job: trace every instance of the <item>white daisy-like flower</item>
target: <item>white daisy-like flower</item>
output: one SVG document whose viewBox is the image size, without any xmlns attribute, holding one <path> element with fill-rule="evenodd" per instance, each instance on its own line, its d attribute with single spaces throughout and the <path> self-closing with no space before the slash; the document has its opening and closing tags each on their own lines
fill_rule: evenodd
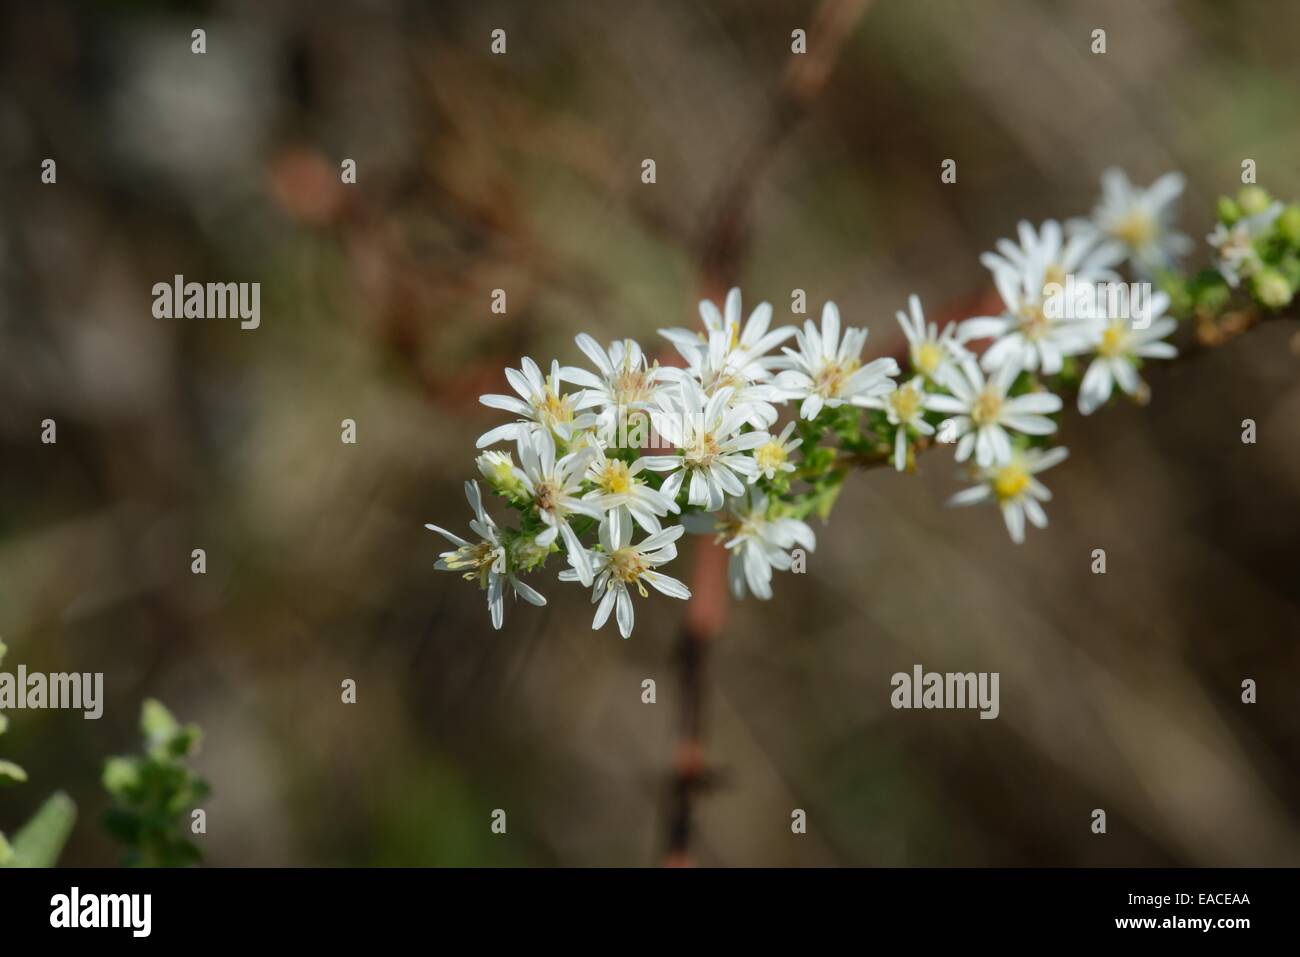
<svg viewBox="0 0 1300 957">
<path fill-rule="evenodd" d="M 1023 544 L 1026 519 L 1037 528 L 1045 528 L 1048 520 L 1041 503 L 1051 500 L 1051 492 L 1036 479 L 1035 475 L 1063 461 L 1069 455 L 1065 448 L 1057 447 L 1046 451 L 1035 449 L 1016 451 L 1006 463 L 984 469 L 979 476 L 980 483 L 953 495 L 948 505 L 969 505 L 991 500 L 999 506 L 1011 538 L 1017 544 Z"/>
<path fill-rule="evenodd" d="M 689 476 L 688 503 L 714 511 L 722 507 L 727 495 L 742 495 L 746 485 L 758 479 L 759 468 L 753 457 L 745 453 L 770 441 L 770 435 L 764 431 L 740 432 L 750 415 L 749 407 L 729 408 L 732 389 L 726 386 L 707 398 L 698 383 L 689 378 L 679 381 L 675 402 L 670 395 L 662 396 L 655 417 L 656 427 L 661 435 L 680 450 L 680 454 L 643 457 L 644 467 L 660 472 L 670 472 L 659 491 L 675 500 L 685 479 Z"/>
<path fill-rule="evenodd" d="M 684 368 L 668 368 L 664 377 L 676 382 L 689 378 L 699 383 L 707 398 L 723 388 L 731 389 L 728 408 L 746 407 L 749 411 L 747 421 L 753 428 L 766 429 L 776 421 L 779 415 L 776 405 L 786 402 L 785 393 L 771 382 L 771 372 L 742 349 L 727 349 L 725 332 L 710 331 L 706 343 L 691 353 Z M 771 361 L 780 361 L 776 356 Z"/>
<path fill-rule="evenodd" d="M 712 355 L 709 365 L 715 376 L 735 376 L 750 382 L 765 381 L 769 376 L 777 357 L 768 355 L 772 350 L 795 334 L 794 326 L 785 326 L 769 331 L 774 308 L 767 302 L 759 303 L 746 321 L 742 321 L 742 298 L 740 288 L 732 288 L 726 297 L 723 312 L 710 300 L 701 300 L 698 305 L 700 316 L 705 328 L 703 333 L 681 328 L 661 329 L 659 333 L 670 341 L 689 364 L 696 364 L 701 352 Z M 713 382 L 701 381 L 706 392 L 712 391 Z M 724 381 L 715 384 L 736 386 L 735 381 Z"/>
<path fill-rule="evenodd" d="M 846 328 L 842 338 L 839 310 L 832 301 L 823 307 L 820 332 L 810 319 L 796 335 L 798 351 L 785 347 L 784 369 L 776 376 L 776 384 L 789 398 L 801 401 L 800 417 L 814 420 L 824 407 L 837 407 L 846 403 L 861 406 L 869 399 L 892 391 L 896 385 L 891 377 L 899 375 L 898 363 L 892 358 L 880 358 L 862 365 L 861 352 L 868 335 L 868 329 Z"/>
<path fill-rule="evenodd" d="M 1116 240 L 1107 240 L 1095 233 L 1073 233 L 1067 236 L 1058 220 L 1046 220 L 1037 231 L 1028 221 L 1020 221 L 1017 226 L 1018 244 L 1006 239 L 996 242 L 996 252 L 986 252 L 980 258 L 981 263 L 993 273 L 1003 270 L 1023 274 L 1041 270 L 1045 285 L 1064 284 L 1067 276 L 1073 276 L 1077 282 L 1092 283 L 1118 280 L 1114 268 L 1125 259 L 1125 248 Z"/>
<path fill-rule="evenodd" d="M 586 480 L 596 487 L 583 497 L 587 500 L 594 500 L 605 512 L 604 522 L 618 523 L 625 513 L 648 533 L 655 533 L 661 530 L 660 517 L 680 510 L 674 500 L 639 480 L 636 476 L 645 469 L 644 459 L 638 459 L 630 464 L 619 459 L 607 457 L 603 450 L 598 450 L 587 469 Z M 618 539 L 617 527 L 612 537 Z"/>
<path fill-rule="evenodd" d="M 897 471 L 905 471 L 909 443 L 908 430 L 912 429 L 919 434 L 928 436 L 934 434 L 935 428 L 924 419 L 924 413 L 932 407 L 930 401 L 934 397 L 923 389 L 924 377 L 917 375 L 887 395 L 871 400 L 869 407 L 884 410 L 889 424 L 895 427 L 895 436 L 893 460 Z"/>
<path fill-rule="evenodd" d="M 973 360 L 966 360 L 949 375 L 945 383 L 953 395 L 931 395 L 927 400 L 927 407 L 953 416 L 939 425 L 939 433 L 946 441 L 957 441 L 956 461 L 966 461 L 974 450 L 977 462 L 982 468 L 1006 462 L 1011 458 L 1012 448 L 1008 429 L 1031 435 L 1047 435 L 1056 431 L 1057 425 L 1046 415 L 1060 411 L 1063 403 L 1058 396 L 1047 392 L 1035 392 L 1009 398 L 1007 393 L 1017 374 L 1013 364 L 1004 365 L 987 379 Z"/>
<path fill-rule="evenodd" d="M 591 551 L 589 561 L 596 571 L 592 601 L 599 602 L 593 621 L 592 630 L 599 630 L 614 611 L 621 637 L 630 638 L 634 623 L 634 609 L 629 590 L 634 585 L 643 598 L 649 596 L 645 584 L 670 597 L 689 599 L 691 594 L 683 582 L 654 570 L 677 556 L 675 541 L 686 531 L 682 525 L 675 525 L 647 537 L 636 545 L 631 545 L 632 521 L 628 519 L 617 523 L 601 523 L 600 541 L 603 551 Z M 576 570 L 566 569 L 558 575 L 562 581 L 579 580 Z"/>
<path fill-rule="evenodd" d="M 968 351 L 956 340 L 957 324 L 949 323 L 940 331 L 935 323 L 927 324 L 918 295 L 912 294 L 908 300 L 909 314 L 900 310 L 896 312 L 897 319 L 908 343 L 910 361 L 914 371 L 937 384 L 952 364 L 966 357 Z"/>
<path fill-rule="evenodd" d="M 660 330 L 660 334 L 668 338 L 686 361 L 685 369 L 668 371 L 670 377 L 692 376 L 699 381 L 706 397 L 727 386 L 732 389 L 732 407 L 747 405 L 751 408 L 750 425 L 765 430 L 778 419 L 775 404 L 785 401 L 784 393 L 770 385 L 774 370 L 783 363 L 782 357 L 770 355 L 772 350 L 795 334 L 794 326 L 784 326 L 769 331 L 773 310 L 769 303 L 762 303 L 754 309 L 748 320 L 742 322 L 741 290 L 734 288 L 728 294 L 722 312 L 709 300 L 702 300 L 698 305 L 705 330 L 701 334 L 678 328 Z"/>
<path fill-rule="evenodd" d="M 482 448 L 504 440 L 519 441 L 526 436 L 542 432 L 553 433 L 567 443 L 576 431 L 592 427 L 597 423 L 597 416 L 580 411 L 600 402 L 599 396 L 584 392 L 573 395 L 561 394 L 562 382 L 576 382 L 577 375 L 591 375 L 573 367 L 561 367 L 557 361 L 553 362 L 551 375 L 544 377 L 533 359 L 525 357 L 521 361 L 521 370 L 507 368 L 504 375 L 519 397 L 487 393 L 479 398 L 483 405 L 511 412 L 521 417 L 516 421 L 490 430 L 478 438 L 477 447 Z"/>
<path fill-rule="evenodd" d="M 1137 360 L 1147 358 L 1170 359 L 1177 356 L 1177 348 L 1163 340 L 1177 328 L 1177 320 L 1163 315 L 1169 304 L 1169 297 L 1160 291 L 1151 297 L 1150 308 L 1151 323 L 1143 328 L 1135 328 L 1128 319 L 1106 319 L 1092 325 L 1089 345 L 1097 353 L 1084 375 L 1079 387 L 1078 406 L 1083 415 L 1090 414 L 1109 400 L 1115 384 L 1128 395 L 1136 395 L 1142 384 L 1137 368 Z"/>
<path fill-rule="evenodd" d="M 751 488 L 748 496 L 729 500 L 727 511 L 719 515 L 690 515 L 684 520 L 690 530 L 703 533 L 714 532 L 730 553 L 728 574 L 732 594 L 742 600 L 747 590 L 763 601 L 772 598 L 771 580 L 773 569 L 785 571 L 792 567 L 791 549 L 799 546 L 810 552 L 816 548 L 815 532 L 806 522 L 790 517 L 769 518 L 769 498 L 759 489 Z"/>
<path fill-rule="evenodd" d="M 465 580 L 477 580 L 486 593 L 493 628 L 502 628 L 504 612 L 504 587 L 508 582 L 515 595 L 537 606 L 546 605 L 546 598 L 514 575 L 510 567 L 509 555 L 495 523 L 486 512 L 476 483 L 468 480 L 465 484 L 466 497 L 476 516 L 470 523 L 470 528 L 481 539 L 476 545 L 434 524 L 426 524 L 425 527 L 441 535 L 456 547 L 441 554 L 435 565 L 436 569 L 461 572 Z"/>
<path fill-rule="evenodd" d="M 788 423 L 780 434 L 755 448 L 753 454 L 760 474 L 770 480 L 779 472 L 786 473 L 795 472 L 796 466 L 788 460 L 790 453 L 802 444 L 802 438 L 790 438 L 796 426 L 793 421 Z"/>
<path fill-rule="evenodd" d="M 1254 241 L 1267 232 L 1284 210 L 1284 204 L 1276 201 L 1263 211 L 1241 219 L 1230 227 L 1220 222 L 1212 233 L 1206 237 L 1207 241 L 1217 252 L 1217 268 L 1229 285 L 1235 288 L 1259 268 L 1261 261 Z"/>
<path fill-rule="evenodd" d="M 1172 172 L 1162 175 L 1150 187 L 1144 188 L 1133 185 L 1122 170 L 1111 168 L 1102 174 L 1103 195 L 1090 220 L 1073 219 L 1068 226 L 1073 234 L 1101 242 L 1112 240 L 1122 244 L 1136 269 L 1147 276 L 1174 265 L 1176 258 L 1191 250 L 1191 240 L 1173 228 L 1176 213 L 1175 202 L 1186 186 L 1182 174 Z"/>
<path fill-rule="evenodd" d="M 576 344 L 598 370 L 598 375 L 582 369 L 568 369 L 569 381 L 586 389 L 589 398 L 584 400 L 584 407 L 599 409 L 597 427 L 606 444 L 620 446 L 636 428 L 633 423 L 639 420 L 648 425 L 648 410 L 654 406 L 656 393 L 670 380 L 665 369 L 649 361 L 639 344 L 630 338 L 612 343 L 607 350 L 587 333 L 576 336 Z"/>
<path fill-rule="evenodd" d="M 593 574 L 587 552 L 570 526 L 569 517 L 576 515 L 587 516 L 598 520 L 603 517 L 603 509 L 595 501 L 586 501 L 579 497 L 587 467 L 599 450 L 589 447 L 572 452 L 557 460 L 555 443 L 549 431 L 539 431 L 517 440 L 521 465 L 514 470 L 546 528 L 536 539 L 537 546 L 548 547 L 561 537 L 570 563 L 583 583 L 589 585 Z"/>
<path fill-rule="evenodd" d="M 1002 315 L 973 317 L 960 323 L 957 338 L 964 343 L 977 339 L 989 338 L 995 340 L 981 357 L 981 365 L 987 372 L 1010 366 L 1017 375 L 1021 370 L 1042 371 L 1046 376 L 1061 372 L 1065 357 L 1083 352 L 1082 323 L 1051 315 L 1057 310 L 1048 309 L 1044 293 L 1046 282 L 1044 265 L 1030 260 L 1023 271 L 1004 266 L 993 270 L 994 283 L 1006 308 Z"/>
</svg>

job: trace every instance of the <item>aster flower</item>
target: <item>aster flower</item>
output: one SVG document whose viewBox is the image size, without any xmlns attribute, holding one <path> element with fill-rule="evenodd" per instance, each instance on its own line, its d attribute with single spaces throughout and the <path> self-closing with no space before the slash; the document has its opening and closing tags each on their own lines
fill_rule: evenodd
<svg viewBox="0 0 1300 957">
<path fill-rule="evenodd" d="M 680 511 L 674 499 L 647 485 L 636 476 L 645 469 L 644 459 L 638 459 L 630 465 L 622 460 L 608 458 L 602 450 L 596 450 L 584 478 L 596 487 L 582 497 L 595 503 L 605 511 L 604 521 L 617 524 L 625 514 L 650 534 L 662 530 L 658 517 Z M 616 525 L 612 538 L 618 539 L 619 531 Z"/>
<path fill-rule="evenodd" d="M 908 344 L 910 361 L 914 371 L 932 382 L 939 382 L 954 362 L 959 361 L 967 355 L 967 351 L 956 339 L 957 328 L 955 324 L 947 324 L 941 332 L 935 323 L 926 323 L 919 298 L 913 294 L 908 299 L 909 314 L 899 310 L 896 315 Z"/>
<path fill-rule="evenodd" d="M 1205 238 L 1218 254 L 1217 269 L 1231 287 L 1237 287 L 1243 278 L 1247 278 L 1256 272 L 1262 264 L 1254 241 L 1267 233 L 1284 209 L 1284 204 L 1276 201 L 1262 211 L 1243 218 L 1230 227 L 1221 222 L 1217 224 L 1215 230 Z"/>
<path fill-rule="evenodd" d="M 1029 261 L 1023 271 L 1001 266 L 993 271 L 994 282 L 1006 309 L 1001 315 L 974 317 L 961 322 L 957 334 L 962 343 L 990 337 L 994 341 L 981 358 L 981 365 L 987 372 L 1009 366 L 1016 372 L 1041 370 L 1046 376 L 1061 372 L 1064 357 L 1082 352 L 1081 324 L 1053 316 L 1045 306 L 1044 290 L 1046 285 L 1045 270 L 1041 263 Z"/>
<path fill-rule="evenodd" d="M 1019 274 L 1041 271 L 1045 285 L 1064 284 L 1067 276 L 1073 276 L 1076 281 L 1090 283 L 1117 280 L 1114 269 L 1125 257 L 1125 248 L 1116 240 L 1108 240 L 1093 232 L 1073 233 L 1067 237 L 1058 220 L 1046 220 L 1037 231 L 1028 221 L 1021 220 L 1017 225 L 1018 244 L 1003 238 L 996 243 L 997 252 L 986 252 L 979 259 L 992 273 L 1003 271 Z"/>
<path fill-rule="evenodd" d="M 728 574 L 732 594 L 742 600 L 747 589 L 762 601 L 772 598 L 771 580 L 773 569 L 788 571 L 792 564 L 791 549 L 798 545 L 811 552 L 816 548 L 815 532 L 806 522 L 790 517 L 769 517 L 769 499 L 760 489 L 751 488 L 748 496 L 729 500 L 727 511 L 719 515 L 692 515 L 686 517 L 687 527 L 696 532 L 717 532 L 717 538 L 730 552 Z"/>
<path fill-rule="evenodd" d="M 654 420 L 659 433 L 680 450 L 680 454 L 643 457 L 644 466 L 654 471 L 670 473 L 659 490 L 673 500 L 689 476 L 688 503 L 714 511 L 721 507 L 727 495 L 742 495 L 746 485 L 758 479 L 758 465 L 752 457 L 744 453 L 766 443 L 771 438 L 766 431 L 740 432 L 750 414 L 748 407 L 728 408 L 733 390 L 725 386 L 707 398 L 693 378 L 679 381 L 675 402 L 669 394 L 662 397 Z"/>
<path fill-rule="evenodd" d="M 631 339 L 625 339 L 611 344 L 607 350 L 587 333 L 576 336 L 576 344 L 598 370 L 598 375 L 575 367 L 566 371 L 569 381 L 586 389 L 587 398 L 583 400 L 584 407 L 599 409 L 597 427 L 607 444 L 620 445 L 629 432 L 630 421 L 634 421 L 639 413 L 646 417 L 641 420 L 648 424 L 648 410 L 654 406 L 656 393 L 668 382 L 667 370 L 649 361 L 638 343 Z"/>
<path fill-rule="evenodd" d="M 682 328 L 659 329 L 659 333 L 673 343 L 688 364 L 696 364 L 701 351 L 714 354 L 710 363 L 715 375 L 735 375 L 751 382 L 765 380 L 769 375 L 776 357 L 767 356 L 772 350 L 795 334 L 794 326 L 785 326 L 769 332 L 773 309 L 768 302 L 759 303 L 746 321 L 742 321 L 742 297 L 739 288 L 733 288 L 728 292 L 722 312 L 710 300 L 701 300 L 697 306 L 706 331 L 701 333 Z M 714 383 L 701 381 L 706 393 Z M 735 386 L 735 382 L 723 382 L 718 384 Z"/>
<path fill-rule="evenodd" d="M 526 357 L 521 360 L 521 370 L 505 369 L 507 380 L 519 397 L 487 393 L 479 398 L 483 405 L 511 412 L 519 416 L 519 420 L 492 429 L 480 436 L 476 446 L 483 448 L 504 440 L 520 441 L 524 437 L 542 432 L 553 433 L 567 443 L 576 431 L 592 427 L 597 423 L 597 417 L 591 413 L 579 414 L 581 410 L 597 403 L 600 396 L 585 393 L 561 395 L 562 382 L 574 382 L 583 371 L 572 367 L 563 367 L 553 361 L 551 374 L 544 378 L 535 362 Z"/>
<path fill-rule="evenodd" d="M 632 521 L 628 519 L 615 523 L 602 523 L 600 530 L 601 551 L 591 551 L 589 561 L 595 572 L 592 602 L 599 602 L 593 621 L 592 630 L 599 630 L 614 611 L 621 637 L 630 638 L 634 623 L 634 609 L 629 590 L 634 585 L 642 597 L 648 597 L 647 584 L 671 598 L 690 599 L 691 592 L 681 581 L 654 570 L 677 556 L 675 541 L 686 531 L 682 525 L 676 525 L 649 536 L 636 545 L 631 545 Z M 580 580 L 575 569 L 566 569 L 558 575 L 562 581 Z"/>
<path fill-rule="evenodd" d="M 891 391 L 896 386 L 891 377 L 900 374 L 897 362 L 891 358 L 881 358 L 862 365 L 861 352 L 868 335 L 867 329 L 850 328 L 845 330 L 841 340 L 839 311 L 834 303 L 828 301 L 823 308 L 820 332 L 810 319 L 796 335 L 798 351 L 784 347 L 786 368 L 777 375 L 776 383 L 789 398 L 801 400 L 800 417 L 814 420 L 824 407 L 836 407 L 848 403 L 861 406 L 868 400 Z"/>
<path fill-rule="evenodd" d="M 1099 243 L 1111 240 L 1121 243 L 1137 270 L 1147 276 L 1174 265 L 1177 257 L 1191 250 L 1191 241 L 1172 227 L 1176 214 L 1175 202 L 1186 186 L 1184 176 L 1174 172 L 1163 174 L 1148 188 L 1133 186 L 1122 169 L 1110 168 L 1102 174 L 1103 195 L 1090 220 L 1073 219 L 1070 224 L 1072 234 L 1092 239 Z"/>
<path fill-rule="evenodd" d="M 1178 354 L 1173 345 L 1163 340 L 1177 328 L 1177 321 L 1163 315 L 1169 304 L 1169 297 L 1162 292 L 1152 295 L 1150 306 L 1151 323 L 1143 328 L 1135 328 L 1127 319 L 1108 319 L 1092 324 L 1089 343 L 1096 355 L 1084 375 L 1079 387 L 1078 406 L 1083 415 L 1090 414 L 1109 400 L 1115 384 L 1128 395 L 1136 395 L 1142 384 L 1137 368 L 1138 360 L 1146 358 L 1171 359 Z"/>
<path fill-rule="evenodd" d="M 583 583 L 590 586 L 593 572 L 587 557 L 589 553 L 581 544 L 569 521 L 573 515 L 587 516 L 599 520 L 604 516 L 598 503 L 579 498 L 586 469 L 597 453 L 596 449 L 588 447 L 570 453 L 557 460 L 555 443 L 549 431 L 539 431 L 517 441 L 521 465 L 514 469 L 546 529 L 535 538 L 540 547 L 549 547 L 558 537 L 562 538 L 568 559 Z"/>
<path fill-rule="evenodd" d="M 465 580 L 476 580 L 487 593 L 487 601 L 494 629 L 500 629 L 503 623 L 504 609 L 504 587 L 508 582 L 515 595 L 537 606 L 546 605 L 546 598 L 515 576 L 510 566 L 510 557 L 495 523 L 486 512 L 476 483 L 468 480 L 465 484 L 466 497 L 476 517 L 470 522 L 470 528 L 481 540 L 475 545 L 436 525 L 426 523 L 425 527 L 441 535 L 456 547 L 442 553 L 435 565 L 436 569 L 461 572 Z"/>
<path fill-rule="evenodd" d="M 1036 449 L 1018 450 L 1004 463 L 981 470 L 978 484 L 955 494 L 949 501 L 949 505 L 968 505 L 991 500 L 999 506 L 1011 538 L 1017 544 L 1023 544 L 1026 519 L 1037 528 L 1045 528 L 1048 521 L 1041 503 L 1051 500 L 1051 492 L 1036 479 L 1035 475 L 1063 461 L 1069 455 L 1065 448 L 1057 447 L 1046 451 Z"/>
<path fill-rule="evenodd" d="M 930 409 L 933 396 L 925 392 L 922 386 L 924 381 L 923 376 L 917 375 L 887 395 L 870 400 L 869 407 L 884 410 L 889 424 L 895 427 L 894 455 L 893 460 L 897 471 L 904 471 L 906 467 L 909 429 L 926 436 L 934 434 L 935 428 L 924 419 L 925 412 Z"/>
<path fill-rule="evenodd" d="M 953 395 L 930 395 L 926 407 L 954 416 L 940 425 L 940 434 L 950 434 L 957 442 L 956 461 L 966 461 L 974 450 L 978 465 L 985 467 L 1008 461 L 1012 452 L 1008 428 L 1030 435 L 1046 435 L 1056 431 L 1057 425 L 1045 415 L 1061 410 L 1061 398 L 1046 392 L 1036 392 L 1009 398 L 1007 393 L 1018 372 L 1012 364 L 1003 365 L 987 380 L 974 360 L 966 360 L 948 377 L 945 383 Z"/>
<path fill-rule="evenodd" d="M 754 449 L 753 455 L 760 474 L 770 480 L 779 472 L 786 473 L 795 472 L 796 466 L 788 460 L 791 452 L 802 444 L 802 438 L 790 438 L 795 426 L 795 422 L 789 422 L 780 434 Z"/>
</svg>

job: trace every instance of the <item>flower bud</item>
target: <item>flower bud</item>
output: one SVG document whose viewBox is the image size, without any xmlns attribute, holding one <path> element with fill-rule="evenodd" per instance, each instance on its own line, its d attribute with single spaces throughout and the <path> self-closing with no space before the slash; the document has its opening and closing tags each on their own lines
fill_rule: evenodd
<svg viewBox="0 0 1300 957">
<path fill-rule="evenodd" d="M 1264 212 L 1268 208 L 1272 201 L 1268 192 L 1261 187 L 1254 185 L 1248 185 L 1242 187 L 1238 194 L 1238 203 L 1243 214 L 1249 216 Z"/>
<path fill-rule="evenodd" d="M 516 498 L 525 497 L 525 489 L 514 466 L 511 456 L 508 452 L 488 451 L 477 457 L 476 463 L 485 480 L 494 490 L 508 498 Z"/>
<path fill-rule="evenodd" d="M 1236 201 L 1229 197 L 1221 196 L 1217 202 L 1217 218 L 1227 226 L 1232 226 L 1241 218 L 1242 214 L 1241 210 Z"/>
<path fill-rule="evenodd" d="M 1275 269 L 1267 268 L 1256 273 L 1252 279 L 1255 295 L 1263 305 L 1271 309 L 1281 309 L 1290 303 L 1293 291 L 1290 285 L 1282 274 Z"/>
<path fill-rule="evenodd" d="M 1293 245 L 1300 246 L 1300 206 L 1294 204 L 1285 208 L 1277 222 L 1277 227 L 1280 234 L 1287 242 Z"/>
</svg>

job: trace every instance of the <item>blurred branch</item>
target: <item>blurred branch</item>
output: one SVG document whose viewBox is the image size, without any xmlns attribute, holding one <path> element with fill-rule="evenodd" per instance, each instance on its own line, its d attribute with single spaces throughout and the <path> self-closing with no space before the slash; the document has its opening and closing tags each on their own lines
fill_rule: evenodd
<svg viewBox="0 0 1300 957">
<path fill-rule="evenodd" d="M 842 47 L 870 5 L 871 0 L 821 0 L 808 33 L 808 53 L 792 57 L 769 121 L 745 154 L 716 201 L 698 243 L 701 297 L 719 299 L 736 280 L 740 262 L 749 239 L 749 212 L 759 183 L 781 147 L 791 136 L 832 73 Z M 720 544 L 701 540 L 696 547 L 696 562 L 692 575 L 692 600 L 676 645 L 679 691 L 678 736 L 670 785 L 666 865 L 683 866 L 691 864 L 695 796 L 715 778 L 707 765 L 702 739 L 706 695 L 708 643 L 720 633 L 726 621 L 726 555 Z"/>
</svg>

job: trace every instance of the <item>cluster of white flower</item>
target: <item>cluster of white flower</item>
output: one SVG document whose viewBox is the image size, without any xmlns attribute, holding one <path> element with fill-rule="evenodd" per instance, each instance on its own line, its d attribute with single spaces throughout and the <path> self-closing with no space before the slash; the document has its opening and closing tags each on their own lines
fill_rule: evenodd
<svg viewBox="0 0 1300 957">
<path fill-rule="evenodd" d="M 1004 311 L 940 328 L 927 322 L 916 295 L 899 314 L 912 374 L 901 383 L 899 363 L 888 357 L 863 361 L 867 329 L 844 328 L 835 303 L 825 303 L 820 322 L 771 329 L 772 307 L 764 302 L 744 318 L 740 290 L 731 290 L 722 309 L 705 300 L 699 307 L 703 330 L 661 329 L 685 365 L 661 367 L 630 339 L 604 347 L 585 333 L 576 342 L 593 369 L 552 365 L 548 376 L 530 358 L 504 374 L 516 395 L 484 395 L 481 402 L 516 417 L 479 437 L 479 448 L 513 441 L 519 462 L 508 451 L 486 450 L 477 461 L 484 479 L 520 516 L 519 528 L 501 528 L 486 514 L 476 482 L 466 483 L 476 544 L 429 524 L 452 543 L 436 567 L 461 572 L 484 587 L 494 626 L 501 627 L 506 590 L 536 605 L 546 600 L 519 577 L 562 551 L 568 564 L 558 578 L 591 587 L 597 629 L 613 614 L 625 639 L 634 626 L 632 587 L 647 597 L 646 584 L 669 597 L 690 598 L 686 585 L 658 570 L 676 557 L 676 541 L 685 530 L 715 534 L 730 552 L 731 590 L 770 599 L 772 571 L 791 569 L 797 549 L 812 551 L 817 541 L 805 518 L 827 512 L 845 472 L 855 461 L 889 459 L 899 471 L 908 470 L 921 443 L 954 442 L 957 462 L 968 462 L 979 484 L 953 497 L 954 505 L 991 500 L 1000 506 L 1012 539 L 1023 541 L 1025 520 L 1042 528 L 1049 493 L 1034 475 L 1066 458 L 1065 449 L 1044 449 L 1063 401 L 1055 392 L 1076 384 L 1085 415 L 1109 400 L 1114 386 L 1133 396 L 1140 391 L 1139 360 L 1175 354 L 1164 339 L 1174 327 L 1164 293 L 1136 297 L 1137 315 L 1129 319 L 1105 308 L 1070 309 L 1071 305 L 1093 303 L 1125 259 L 1143 277 L 1168 264 L 1185 243 L 1171 228 L 1171 204 L 1183 186 L 1171 173 L 1144 191 L 1113 170 L 1104 176 L 1105 200 L 1090 220 L 1020 226 L 1018 243 L 1004 241 L 982 258 L 1003 301 Z M 970 349 L 975 340 L 992 340 L 980 355 Z M 1094 357 L 1080 378 L 1077 363 L 1086 354 Z M 1060 308 L 1063 282 L 1075 295 Z M 784 407 L 792 420 L 776 431 Z"/>
</svg>

